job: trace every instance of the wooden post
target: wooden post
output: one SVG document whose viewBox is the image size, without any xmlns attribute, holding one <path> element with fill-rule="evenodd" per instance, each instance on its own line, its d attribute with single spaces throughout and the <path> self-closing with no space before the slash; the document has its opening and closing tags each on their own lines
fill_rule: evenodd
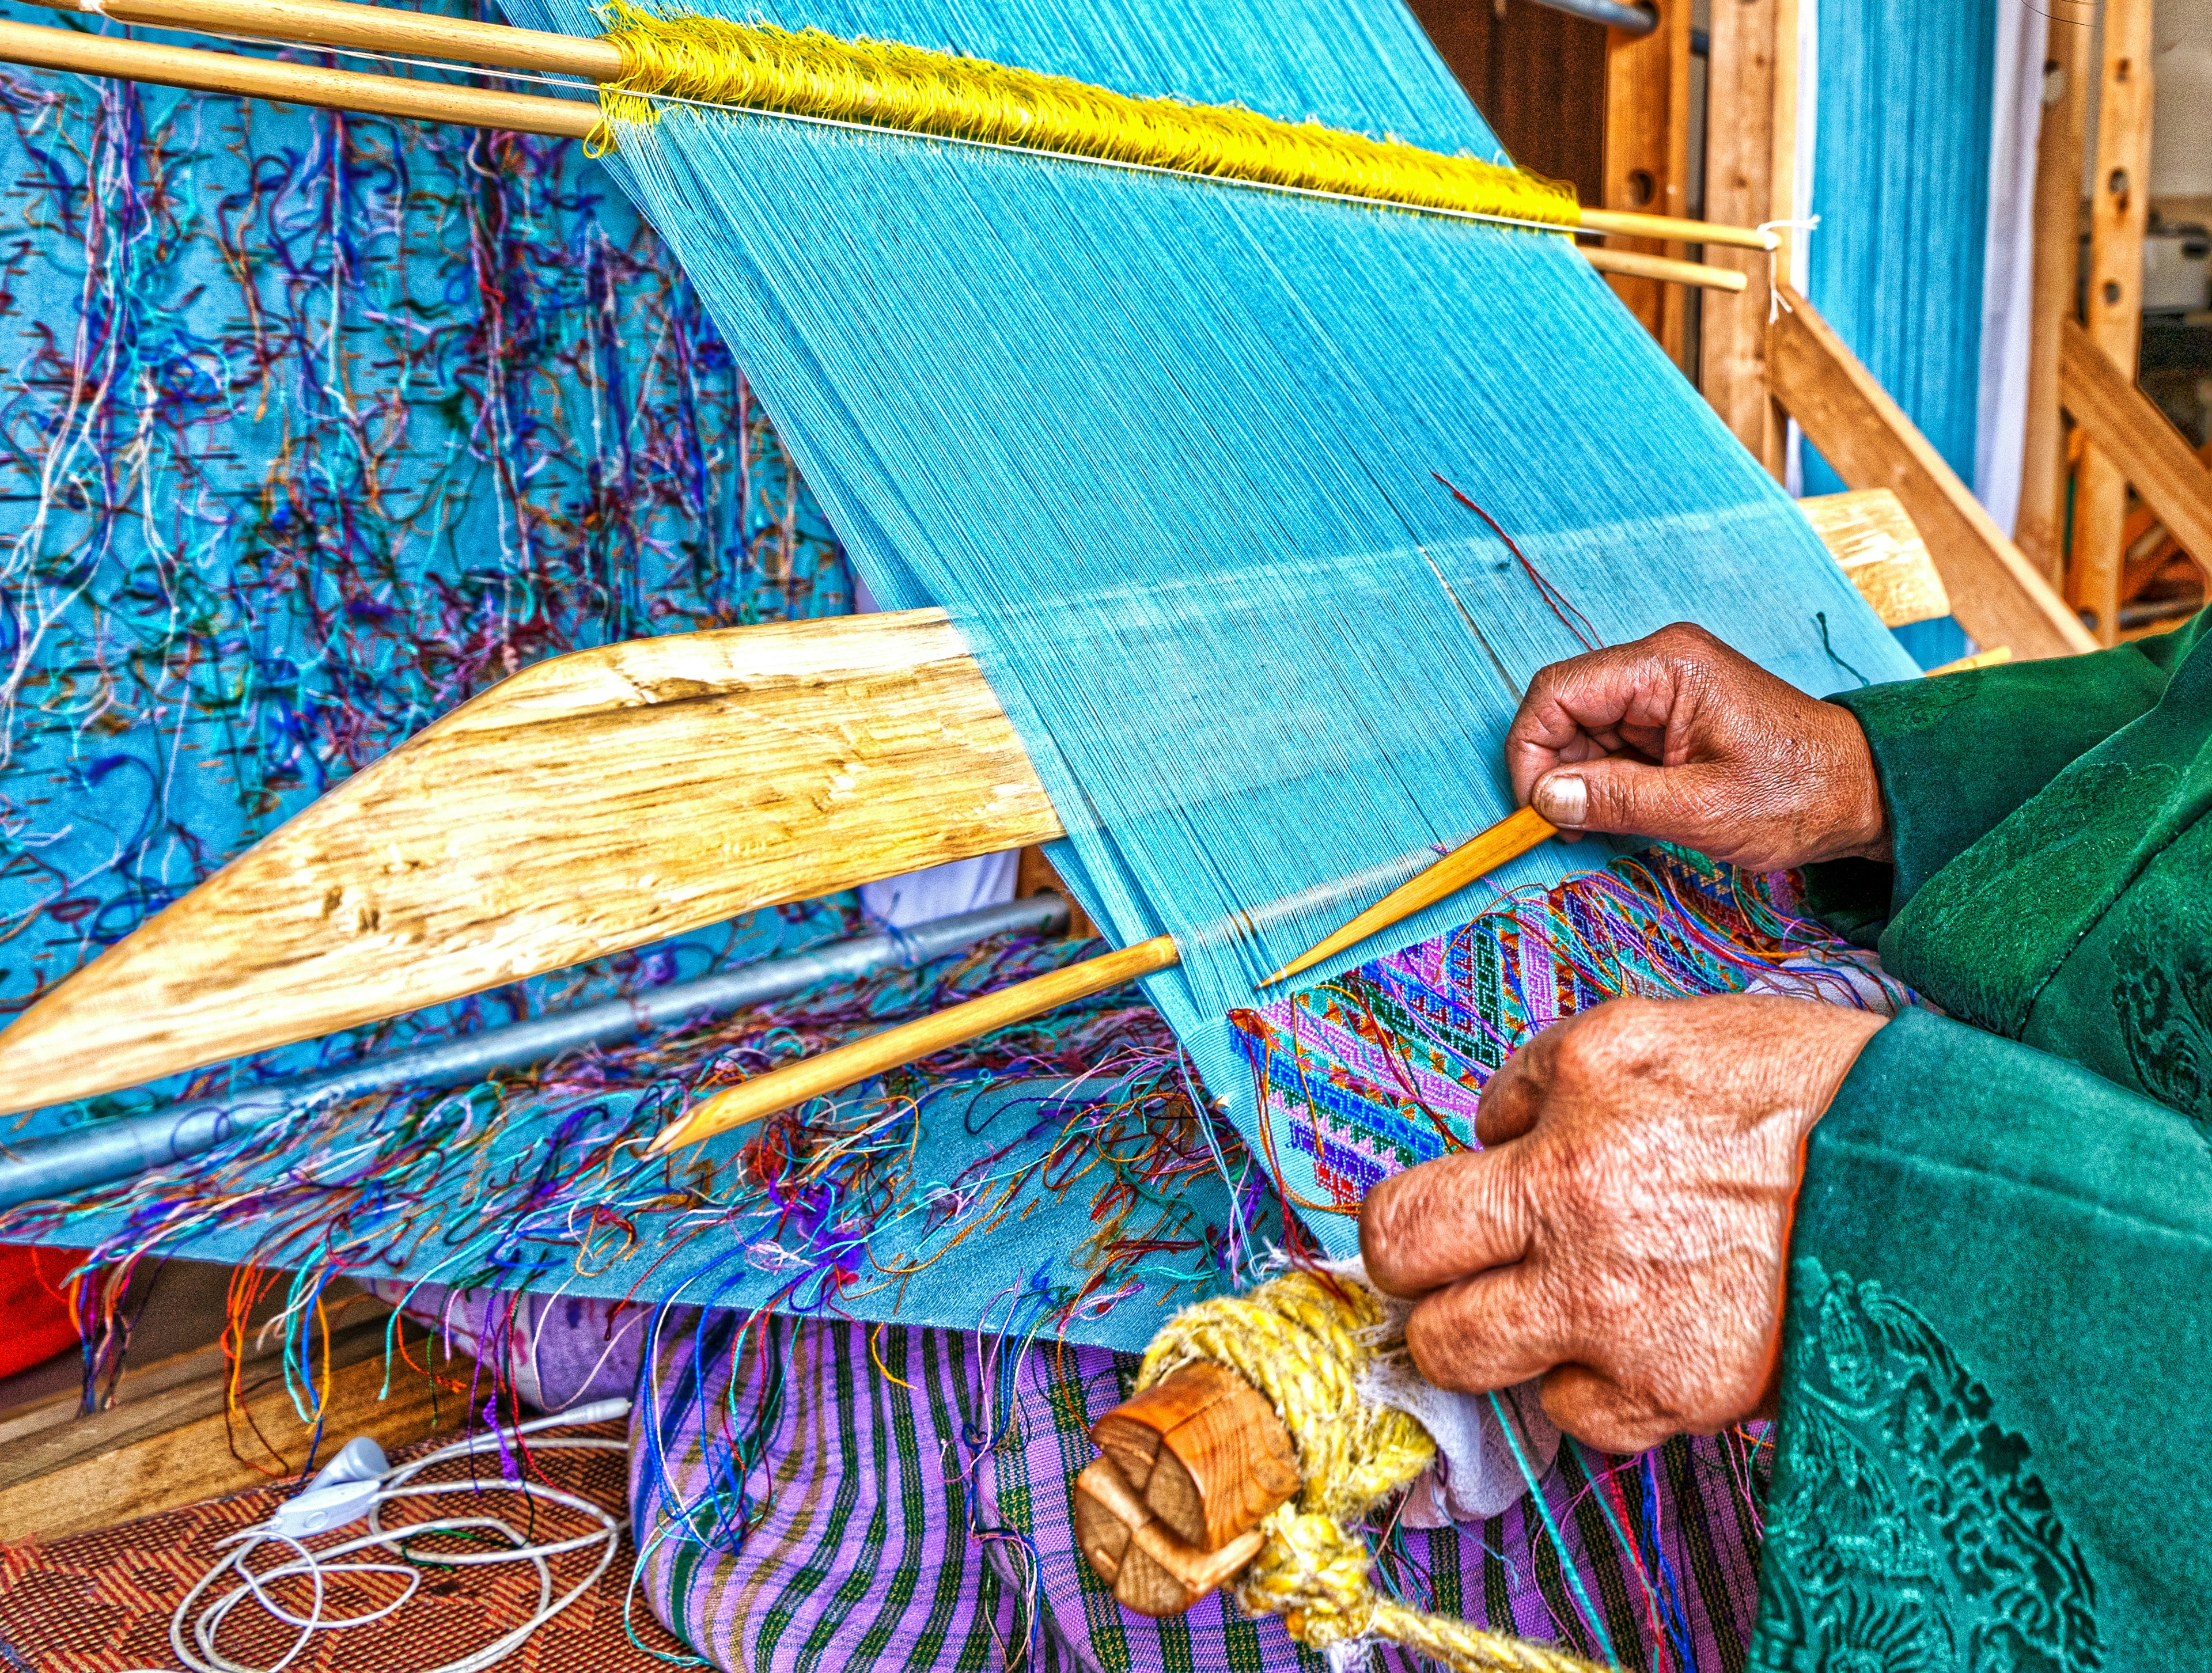
<svg viewBox="0 0 2212 1673">
<path fill-rule="evenodd" d="M 1643 37 L 1616 29 L 1607 31 L 1603 158 L 1604 207 L 1686 216 L 1691 0 L 1657 0 L 1658 26 Z M 1675 363 L 1685 366 L 1688 294 L 1683 288 L 1653 280 L 1615 276 L 1608 282 Z M 1687 252 L 1682 245 L 1615 240 L 1613 248 L 1678 258 Z"/>
<path fill-rule="evenodd" d="M 2091 199 L 2093 252 L 2084 320 L 2089 338 L 2131 382 L 2136 373 L 2140 338 L 2144 238 L 2148 213 L 2152 97 L 2152 0 L 2106 0 L 2096 158 Z M 2118 464 L 2094 445 L 2084 452 L 2077 474 L 2067 596 L 2102 644 L 2117 643 L 2124 559 L 2120 538 L 2125 518 L 2127 483 Z"/>
<path fill-rule="evenodd" d="M 1715 0 L 1710 32 L 1705 213 L 1711 219 L 1751 226 L 1791 215 L 1791 182 L 1786 172 L 1777 179 L 1778 125 L 1789 128 L 1779 159 L 1794 158 L 1795 85 L 1783 86 L 1783 27 L 1789 24 L 1788 63 L 1795 66 L 1795 0 Z M 1773 259 L 1758 252 L 1708 250 L 1712 264 L 1735 266 L 1747 274 L 1747 288 L 1738 295 L 1708 294 L 1702 306 L 1700 389 L 1722 419 L 1778 480 L 1784 470 L 1784 426 L 1769 395 L 1766 355 Z"/>
<path fill-rule="evenodd" d="M 2044 110 L 2039 139 L 2033 220 L 2033 270 L 2022 486 L 2014 536 L 2023 555 L 2057 586 L 2064 580 L 2064 436 L 2059 385 L 2061 323 L 2076 318 L 2081 184 L 2086 121 L 2095 65 L 2091 28 L 2054 14 L 2049 22 Z"/>
<path fill-rule="evenodd" d="M 2200 565 L 2212 564 L 2212 476 L 2186 439 L 2151 399 L 2097 347 L 2082 328 L 2070 321 L 2063 323 L 2061 348 L 2061 397 L 2066 409 L 2086 432 L 2094 454 L 2133 486 L 2148 510 Z"/>
</svg>

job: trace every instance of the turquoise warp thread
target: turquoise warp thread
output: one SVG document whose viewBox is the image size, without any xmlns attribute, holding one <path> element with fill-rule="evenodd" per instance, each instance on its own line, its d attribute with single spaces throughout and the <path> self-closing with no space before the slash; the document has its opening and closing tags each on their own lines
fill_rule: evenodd
<svg viewBox="0 0 2212 1673">
<path fill-rule="evenodd" d="M 1814 106 L 1810 212 L 1821 217 L 1808 244 L 1808 296 L 1965 482 L 1974 481 L 1998 7 L 1992 4 L 1926 4 L 1916 0 L 1818 0 L 1816 67 L 1800 90 Z M 1966 653 L 1964 633 L 1949 618 L 1900 630 L 1899 637 L 1926 667 Z M 1804 492 L 1838 492 L 1845 485 L 1808 445 L 1804 456 Z"/>
<path fill-rule="evenodd" d="M 682 106 L 623 131 L 612 168 L 686 266 L 872 590 L 886 604 L 950 609 L 1010 712 L 1071 833 L 1058 863 L 1118 944 L 1171 930 L 1184 963 L 1146 985 L 1212 1087 L 1245 1098 L 1226 1013 L 1254 1002 L 1253 983 L 1431 858 L 1508 810 L 1497 746 L 1526 677 L 1578 646 L 1495 537 L 1434 479 L 1438 472 L 1480 503 L 1611 642 L 1692 616 L 1813 691 L 1841 682 L 1815 620 L 1825 613 L 1835 652 L 1875 680 L 1912 669 L 1788 504 L 1587 267 L 1558 238 L 1033 156 Z M 1488 155 L 1497 143 L 1406 12 L 1391 0 L 1065 0 L 923 5 L 892 0 L 820 0 L 770 20 L 967 52 L 1139 92 L 1227 102 Z M 586 33 L 595 26 L 584 0 L 513 0 L 516 21 Z M 1399 926 L 1397 943 L 1437 933 L 1480 903 L 1462 898 Z M 1540 853 L 1497 881 L 1549 880 L 1564 856 Z"/>
</svg>

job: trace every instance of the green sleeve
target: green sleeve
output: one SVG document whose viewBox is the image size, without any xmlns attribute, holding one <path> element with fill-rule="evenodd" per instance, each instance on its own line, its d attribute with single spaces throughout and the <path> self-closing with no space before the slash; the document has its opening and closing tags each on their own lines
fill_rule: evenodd
<svg viewBox="0 0 2212 1673">
<path fill-rule="evenodd" d="M 1831 697 L 1858 718 L 1872 749 L 1893 838 L 1893 865 L 1851 861 L 1807 868 L 1808 903 L 1817 916 L 1870 946 L 1883 923 L 1904 906 L 1929 877 L 2053 780 L 2069 763 L 2158 705 L 2171 673 L 2207 630 L 2202 614 L 2178 632 L 2079 657 L 2035 661 L 1869 688 Z"/>
<path fill-rule="evenodd" d="M 1780 1408 L 1753 1666 L 1759 1673 L 1838 1669 L 2168 1670 L 2212 1654 L 2212 1543 L 2203 1537 L 2203 1507 L 2212 1491 L 2212 1404 L 2203 1392 L 2212 1257 L 2212 1145 L 2182 1116 L 2036 1050 L 1915 1010 L 1877 1033 L 1811 1137 L 1790 1250 Z"/>
</svg>

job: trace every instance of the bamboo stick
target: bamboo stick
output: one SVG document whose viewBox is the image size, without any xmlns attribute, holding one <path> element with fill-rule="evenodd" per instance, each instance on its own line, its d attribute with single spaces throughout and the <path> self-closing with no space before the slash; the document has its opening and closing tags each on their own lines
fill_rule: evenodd
<svg viewBox="0 0 2212 1673">
<path fill-rule="evenodd" d="M 602 39 L 532 30 L 349 0 L 101 0 L 94 5 L 75 0 L 46 0 L 54 9 L 97 15 L 134 26 L 210 33 L 233 34 L 410 57 L 432 58 L 602 82 L 617 79 L 623 72 L 623 55 L 616 45 Z"/>
<path fill-rule="evenodd" d="M 441 82 L 289 64 L 243 55 L 155 45 L 58 28 L 0 21 L 0 62 L 331 109 L 419 120 L 452 123 L 562 138 L 586 139 L 600 121 L 598 102 L 510 94 Z"/>
<path fill-rule="evenodd" d="M 1600 247 L 1577 246 L 1579 252 L 1596 271 L 1674 282 L 1731 293 L 1742 293 L 1749 281 L 1741 271 L 1678 259 Z"/>
<path fill-rule="evenodd" d="M 350 0 L 101 0 L 95 5 L 76 0 L 46 0 L 57 9 L 99 15 L 136 26 L 240 35 L 573 76 L 599 83 L 617 80 L 626 72 L 621 49 L 611 41 L 434 15 Z M 1772 232 L 1636 212 L 1585 208 L 1581 212 L 1581 229 L 1595 233 L 1773 251 L 1778 243 Z M 1601 266 L 1601 270 L 1695 283 L 1715 283 L 1682 272 L 1656 272 L 1642 267 Z M 1674 268 L 1696 269 L 1696 264 L 1677 263 Z"/>
<path fill-rule="evenodd" d="M 1530 807 L 1523 807 L 1449 853 L 1265 979 L 1261 985 L 1272 985 L 1312 967 L 1448 896 L 1557 834 L 1557 828 Z"/>
<path fill-rule="evenodd" d="M 1582 231 L 1668 241 L 1723 245 L 1771 252 L 1779 248 L 1779 239 L 1772 231 L 1706 222 L 1692 219 L 1583 206 L 1580 213 Z"/>
<path fill-rule="evenodd" d="M 717 1094 L 659 1131 L 647 1154 L 661 1155 L 849 1086 L 993 1031 L 1178 964 L 1179 952 L 1172 937 L 1165 935 L 1049 973 L 768 1072 Z"/>
<path fill-rule="evenodd" d="M 445 82 L 285 64 L 244 55 L 165 45 L 31 25 L 0 21 L 0 62 L 324 108 L 576 139 L 588 139 L 601 122 L 598 102 L 477 89 Z M 1581 252 L 1595 270 L 1730 289 L 1742 288 L 1742 275 L 1722 269 L 1600 249 Z M 264 27 L 261 8 L 316 15 L 382 10 L 334 0 L 209 0 L 209 8 L 238 18 L 251 15 Z M 119 9 L 165 13 L 180 0 L 116 0 Z M 572 38 L 515 30 L 505 33 L 574 45 Z M 499 31 L 502 26 L 472 24 L 475 30 Z"/>
<path fill-rule="evenodd" d="M 659 1131 L 648 1153 L 659 1155 L 848 1087 L 990 1032 L 1177 964 L 1181 955 L 1171 936 L 1161 936 L 1127 949 L 1080 963 L 773 1070 L 717 1094 Z M 1556 834 L 1554 827 L 1525 807 L 1472 839 L 1273 978 L 1303 968 L 1457 890 Z"/>
</svg>

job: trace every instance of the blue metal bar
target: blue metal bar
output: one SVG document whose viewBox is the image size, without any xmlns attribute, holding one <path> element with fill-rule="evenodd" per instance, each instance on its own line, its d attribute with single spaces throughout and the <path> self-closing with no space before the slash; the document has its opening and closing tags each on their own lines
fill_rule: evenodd
<svg viewBox="0 0 2212 1673">
<path fill-rule="evenodd" d="M 63 1195 L 137 1174 L 210 1149 L 313 1100 L 345 1099 L 405 1083 L 429 1086 L 468 1085 L 495 1070 L 538 1062 L 581 1046 L 609 1044 L 684 1018 L 738 1009 L 828 981 L 856 978 L 888 966 L 922 964 L 994 936 L 1018 931 L 1047 933 L 1066 926 L 1069 906 L 1060 895 L 1045 894 L 893 931 L 858 937 L 641 994 L 375 1057 L 343 1067 L 192 1100 L 22 1145 L 0 1161 L 0 1209 Z"/>
<path fill-rule="evenodd" d="M 1620 0 L 1534 0 L 1534 3 L 1639 36 L 1650 33 L 1656 27 L 1658 20 L 1656 9 L 1652 6 L 1622 3 Z"/>
</svg>

